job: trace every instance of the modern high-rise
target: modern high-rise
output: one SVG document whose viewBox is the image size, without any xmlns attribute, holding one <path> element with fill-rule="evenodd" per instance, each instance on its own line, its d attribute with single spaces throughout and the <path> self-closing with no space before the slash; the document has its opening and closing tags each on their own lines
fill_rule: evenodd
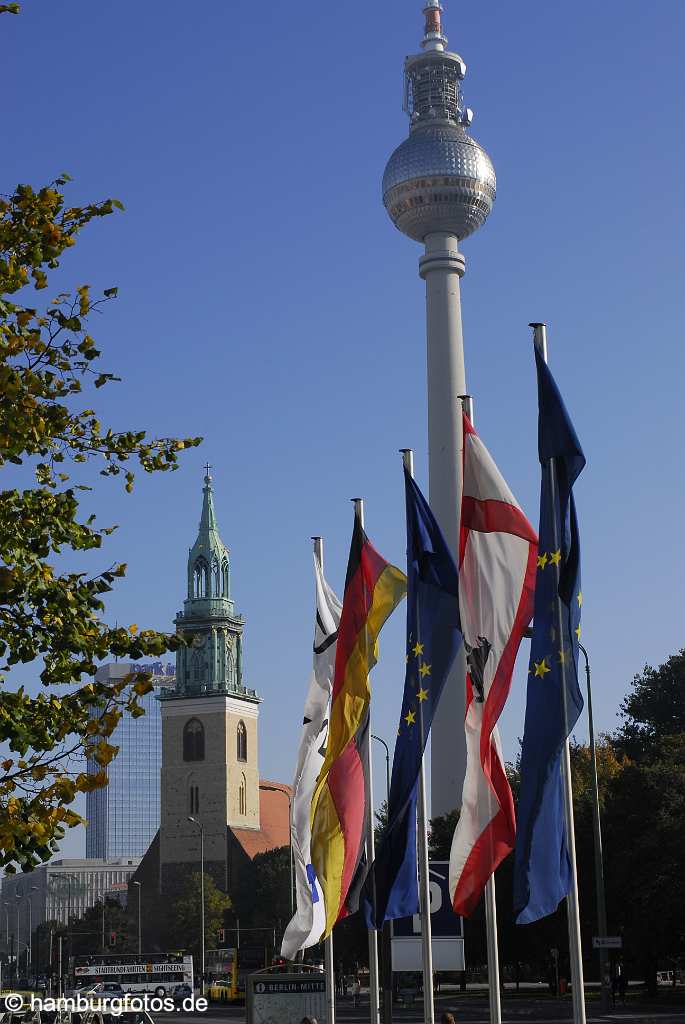
<svg viewBox="0 0 685 1024">
<path fill-rule="evenodd" d="M 160 695 L 175 686 L 174 663 L 145 665 L 122 662 L 103 665 L 96 674 L 97 682 L 119 679 L 137 669 L 151 672 L 154 689 L 138 699 L 146 714 L 136 719 L 124 714 L 109 741 L 120 748 L 118 755 L 107 767 L 108 785 L 87 794 L 86 857 L 93 858 L 143 857 L 159 827 L 160 803 L 160 774 L 162 753 Z M 89 760 L 88 770 L 91 774 L 102 769 L 94 762 Z"/>
</svg>

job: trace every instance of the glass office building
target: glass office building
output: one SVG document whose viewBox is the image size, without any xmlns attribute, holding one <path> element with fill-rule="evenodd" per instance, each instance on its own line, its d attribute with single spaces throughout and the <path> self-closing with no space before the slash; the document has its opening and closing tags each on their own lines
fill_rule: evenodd
<svg viewBox="0 0 685 1024">
<path fill-rule="evenodd" d="M 117 662 L 102 666 L 95 675 L 98 682 L 122 678 L 136 668 L 152 672 L 154 689 L 138 699 L 146 714 L 134 720 L 129 714 L 123 716 L 109 741 L 120 748 L 118 755 L 107 767 L 108 785 L 87 794 L 86 857 L 93 858 L 143 857 L 159 827 L 160 817 L 161 721 L 158 697 L 162 688 L 175 686 L 174 664 L 156 663 L 145 665 Z M 96 772 L 102 769 L 94 762 L 88 762 L 88 772 Z"/>
</svg>

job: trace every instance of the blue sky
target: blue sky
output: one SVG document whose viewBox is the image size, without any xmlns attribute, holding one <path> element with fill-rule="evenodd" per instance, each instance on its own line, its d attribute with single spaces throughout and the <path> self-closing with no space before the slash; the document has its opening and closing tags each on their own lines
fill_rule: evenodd
<svg viewBox="0 0 685 1024">
<path fill-rule="evenodd" d="M 365 496 L 367 530 L 382 554 L 401 565 L 405 548 L 400 447 L 414 447 L 418 481 L 427 484 L 424 295 L 416 267 L 421 248 L 394 230 L 381 204 L 380 181 L 386 160 L 408 131 L 401 105 L 403 56 L 417 50 L 422 24 L 419 0 L 296 6 L 267 0 L 259 5 L 121 0 L 112 4 L 27 2 L 22 16 L 1 18 L 4 87 L 2 192 L 21 180 L 41 185 L 63 170 L 72 174 L 71 202 L 118 196 L 127 210 L 89 228 L 54 278 L 54 291 L 86 281 L 96 289 L 118 284 L 119 296 L 94 326 L 104 364 L 124 380 L 97 394 L 103 421 L 162 434 L 203 434 L 205 441 L 172 476 L 140 479 L 132 496 L 104 481 L 91 505 L 103 522 L 121 524 L 101 562 L 127 560 L 130 573 L 108 604 L 109 619 L 168 629 L 184 597 L 185 561 L 199 521 L 203 463 L 213 463 L 220 528 L 232 553 L 233 593 L 246 618 L 246 682 L 262 693 L 261 771 L 287 781 L 292 773 L 311 653 L 313 594 L 309 536 L 324 534 L 328 577 L 341 590 L 352 523 L 350 496 Z M 610 730 L 630 680 L 646 662 L 657 664 L 684 645 L 682 410 L 683 351 L 682 258 L 683 161 L 681 44 L 685 13 L 681 0 L 580 2 L 570 5 L 498 2 L 485 5 L 449 4 L 444 19 L 451 46 L 467 61 L 466 100 L 476 113 L 472 133 L 491 154 L 498 176 L 498 197 L 489 223 L 463 246 L 468 266 L 462 289 L 468 379 L 479 431 L 531 520 L 537 520 L 538 486 L 534 366 L 527 323 L 539 319 L 549 323 L 550 360 L 589 460 L 576 489 L 583 543 L 584 636 L 593 662 L 597 725 Z M 386 627 L 374 676 L 374 732 L 393 737 L 403 683 L 403 614 Z M 513 756 L 523 723 L 525 674 L 520 665 L 501 725 L 505 750 Z M 84 840 L 74 834 L 64 853 L 80 853 Z"/>
</svg>

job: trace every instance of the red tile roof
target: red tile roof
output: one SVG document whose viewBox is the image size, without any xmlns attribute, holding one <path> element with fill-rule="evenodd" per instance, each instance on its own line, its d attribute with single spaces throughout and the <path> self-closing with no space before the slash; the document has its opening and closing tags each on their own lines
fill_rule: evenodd
<svg viewBox="0 0 685 1024">
<path fill-rule="evenodd" d="M 260 829 L 231 828 L 231 831 L 247 855 L 251 860 L 256 855 L 281 846 L 289 845 L 289 802 L 285 794 L 291 794 L 291 786 L 281 783 L 268 780 L 260 780 Z M 263 787 L 274 787 L 267 790 Z"/>
</svg>

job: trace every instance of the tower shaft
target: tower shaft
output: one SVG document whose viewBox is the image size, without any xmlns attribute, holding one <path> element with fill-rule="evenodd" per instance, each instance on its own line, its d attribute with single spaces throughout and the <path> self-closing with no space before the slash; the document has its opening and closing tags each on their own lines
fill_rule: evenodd
<svg viewBox="0 0 685 1024">
<path fill-rule="evenodd" d="M 426 284 L 428 416 L 429 470 L 429 498 L 431 507 L 457 563 L 459 555 L 459 515 L 461 511 L 463 451 L 462 411 L 459 396 L 466 392 L 460 289 L 460 280 L 465 270 L 465 260 L 458 250 L 458 237 L 448 233 L 434 233 L 425 238 L 425 254 L 419 260 L 419 272 Z M 448 813 L 460 804 L 466 760 L 466 744 L 464 731 L 460 726 L 464 715 L 466 670 L 463 647 L 453 666 L 441 698 L 440 709 L 433 719 L 431 749 L 431 813 L 433 817 Z"/>
<path fill-rule="evenodd" d="M 406 57 L 404 107 L 410 120 L 409 137 L 397 147 L 389 159 L 383 177 L 383 201 L 390 218 L 401 232 L 425 246 L 418 269 L 426 284 L 427 334 L 427 360 L 430 504 L 457 562 L 459 555 L 459 523 L 462 496 L 463 438 L 460 396 L 466 393 L 460 287 L 465 265 L 458 244 L 484 224 L 491 211 L 496 194 L 496 175 L 488 154 L 468 132 L 474 114 L 464 103 L 461 85 L 467 68 L 459 54 L 449 51 L 442 24 L 440 0 L 424 0 L 425 27 L 421 53 Z M 459 653 L 432 725 L 431 766 L 431 815 L 444 815 L 461 805 L 466 762 L 466 740 L 461 724 L 464 720 L 466 668 L 464 653 Z"/>
</svg>

